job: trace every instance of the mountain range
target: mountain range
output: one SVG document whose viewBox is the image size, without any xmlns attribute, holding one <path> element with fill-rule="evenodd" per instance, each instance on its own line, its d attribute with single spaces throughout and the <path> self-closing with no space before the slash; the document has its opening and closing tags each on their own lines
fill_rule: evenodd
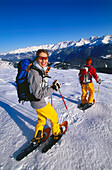
<svg viewBox="0 0 112 170">
<path fill-rule="evenodd" d="M 82 66 L 85 62 L 85 59 L 89 57 L 91 58 L 93 62 L 92 63 L 95 68 L 99 71 L 105 72 L 112 73 L 112 35 L 108 35 L 104 36 L 100 36 L 96 37 L 92 36 L 88 39 L 83 39 L 83 38 L 78 41 L 66 41 L 55 44 L 51 44 L 45 45 L 35 46 L 19 49 L 6 53 L 0 54 L 0 57 L 2 61 L 6 60 L 12 62 L 17 62 L 24 58 L 31 58 L 35 57 L 35 54 L 38 49 L 44 49 L 48 50 L 49 54 L 49 62 L 54 62 L 59 61 L 61 64 L 57 67 L 66 68 L 78 68 Z M 66 62 L 66 66 L 65 64 Z"/>
</svg>

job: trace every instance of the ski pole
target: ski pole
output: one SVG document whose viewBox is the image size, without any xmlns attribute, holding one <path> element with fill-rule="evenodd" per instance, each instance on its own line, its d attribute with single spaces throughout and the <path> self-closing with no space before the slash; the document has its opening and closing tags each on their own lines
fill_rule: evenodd
<svg viewBox="0 0 112 170">
<path fill-rule="evenodd" d="M 98 97 L 100 85 L 99 83 L 97 93 L 96 100 L 96 102 Z"/>
<path fill-rule="evenodd" d="M 69 116 L 72 122 L 72 118 L 69 113 L 67 106 L 63 97 L 59 88 L 59 92 L 64 104 Z"/>
<path fill-rule="evenodd" d="M 51 106 L 53 106 L 53 99 L 51 94 Z"/>
</svg>

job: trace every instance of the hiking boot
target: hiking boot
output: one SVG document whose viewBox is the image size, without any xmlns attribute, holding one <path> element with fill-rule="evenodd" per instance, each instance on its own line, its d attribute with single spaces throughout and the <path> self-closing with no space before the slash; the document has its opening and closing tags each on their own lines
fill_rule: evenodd
<svg viewBox="0 0 112 170">
<path fill-rule="evenodd" d="M 34 146 L 38 145 L 39 142 L 38 139 L 33 138 L 31 141 L 31 142 L 33 145 Z"/>
<path fill-rule="evenodd" d="M 39 139 L 35 138 L 34 138 L 31 140 L 32 144 L 36 146 L 37 145 L 40 143 L 42 143 L 46 137 L 45 133 L 44 135 L 43 133 L 43 138 L 37 138 Z"/>
<path fill-rule="evenodd" d="M 36 139 L 39 139 L 43 137 L 42 132 L 40 129 L 37 134 Z"/>
<path fill-rule="evenodd" d="M 79 108 L 82 107 L 84 107 L 86 103 L 82 104 L 82 102 L 79 106 Z"/>
<path fill-rule="evenodd" d="M 63 128 L 62 127 L 60 128 L 61 132 L 57 135 L 52 135 L 52 137 L 54 140 L 58 140 L 60 137 L 61 139 L 61 137 L 63 134 Z"/>
<path fill-rule="evenodd" d="M 44 140 L 46 136 L 44 133 L 42 136 L 42 132 L 43 131 L 39 130 L 36 138 L 33 138 L 32 141 L 33 144 L 36 145 Z"/>
</svg>

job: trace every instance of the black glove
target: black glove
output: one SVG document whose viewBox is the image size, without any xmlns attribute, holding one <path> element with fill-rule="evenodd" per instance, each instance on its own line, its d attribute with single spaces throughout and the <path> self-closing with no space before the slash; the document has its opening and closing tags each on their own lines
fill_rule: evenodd
<svg viewBox="0 0 112 170">
<path fill-rule="evenodd" d="M 58 80 L 55 80 L 51 86 L 52 89 L 58 91 L 60 89 L 61 85 Z"/>
<path fill-rule="evenodd" d="M 99 79 L 98 78 L 97 83 L 101 84 L 101 79 Z"/>
</svg>

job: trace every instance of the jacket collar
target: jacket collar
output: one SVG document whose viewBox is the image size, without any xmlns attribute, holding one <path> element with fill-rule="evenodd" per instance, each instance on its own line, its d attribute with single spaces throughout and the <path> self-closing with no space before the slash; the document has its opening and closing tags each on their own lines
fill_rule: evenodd
<svg viewBox="0 0 112 170">
<path fill-rule="evenodd" d="M 38 61 L 34 61 L 33 63 L 33 67 L 38 69 L 41 70 L 43 75 L 45 75 L 45 71 L 43 67 L 40 66 L 37 62 Z"/>
<path fill-rule="evenodd" d="M 38 61 L 34 61 L 33 63 L 33 67 L 34 66 L 41 70 L 42 71 L 44 71 L 44 68 L 40 66 L 37 62 Z"/>
<path fill-rule="evenodd" d="M 90 64 L 86 64 L 87 68 L 88 67 L 92 66 Z"/>
</svg>

